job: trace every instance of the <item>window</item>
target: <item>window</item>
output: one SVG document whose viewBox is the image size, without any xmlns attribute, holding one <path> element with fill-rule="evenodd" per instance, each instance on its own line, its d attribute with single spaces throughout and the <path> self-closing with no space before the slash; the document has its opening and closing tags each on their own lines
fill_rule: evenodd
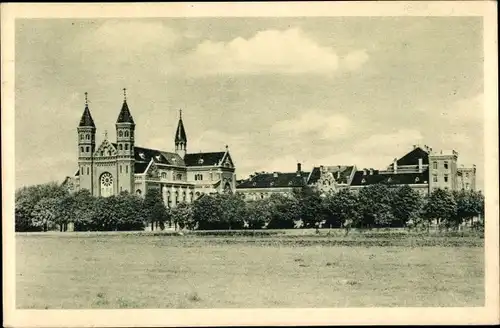
<svg viewBox="0 0 500 328">
<path fill-rule="evenodd" d="M 128 173 L 128 165 L 125 165 L 125 172 Z"/>
<path fill-rule="evenodd" d="M 161 173 L 161 178 L 166 179 L 167 177 L 166 173 L 164 172 Z"/>
<path fill-rule="evenodd" d="M 128 144 L 125 144 L 125 150 L 128 150 L 129 146 L 128 148 Z"/>
<path fill-rule="evenodd" d="M 121 137 L 123 136 L 123 132 L 120 130 L 118 134 L 120 138 Z"/>
<path fill-rule="evenodd" d="M 444 182 L 448 182 L 448 175 L 445 175 L 444 178 Z"/>
<path fill-rule="evenodd" d="M 120 165 L 119 168 L 120 173 L 122 173 L 122 165 Z"/>
<path fill-rule="evenodd" d="M 129 132 L 127 131 L 124 132 L 124 137 L 129 137 Z"/>
<path fill-rule="evenodd" d="M 438 164 L 435 160 L 433 163 L 433 169 L 437 169 L 437 166 Z"/>
<path fill-rule="evenodd" d="M 198 181 L 204 180 L 203 179 L 203 175 L 201 174 L 196 174 L 195 176 L 195 180 Z"/>
<path fill-rule="evenodd" d="M 182 180 L 182 174 L 176 174 L 176 180 Z"/>
<path fill-rule="evenodd" d="M 84 152 L 84 147 L 81 147 L 81 152 Z"/>
<path fill-rule="evenodd" d="M 362 183 L 366 183 L 366 180 L 363 178 L 361 182 Z"/>
<path fill-rule="evenodd" d="M 121 144 L 119 144 L 119 150 L 123 150 L 123 145 Z"/>
<path fill-rule="evenodd" d="M 415 180 L 415 182 L 419 182 L 420 181 L 419 177 L 416 177 Z"/>
<path fill-rule="evenodd" d="M 444 169 L 448 169 L 448 163 L 446 160 L 444 163 Z"/>
<path fill-rule="evenodd" d="M 199 165 L 203 164 L 204 161 L 201 157 L 198 161 L 198 164 L 201 164 Z"/>
<path fill-rule="evenodd" d="M 84 169 L 85 168 L 81 167 L 81 175 L 85 174 L 84 173 Z"/>
<path fill-rule="evenodd" d="M 89 167 L 87 167 L 87 175 L 91 174 L 89 172 Z"/>
<path fill-rule="evenodd" d="M 470 187 L 469 183 L 466 183 L 465 185 L 465 189 L 468 190 L 470 189 Z"/>
<path fill-rule="evenodd" d="M 465 176 L 467 178 L 469 178 L 469 173 L 466 173 Z"/>
<path fill-rule="evenodd" d="M 437 175 L 434 175 L 433 178 L 433 182 L 438 182 L 438 178 Z"/>
<path fill-rule="evenodd" d="M 86 137 L 87 140 L 90 140 L 90 134 L 87 134 Z"/>
<path fill-rule="evenodd" d="M 86 148 L 86 152 L 90 152 L 90 148 L 88 145 Z"/>
<path fill-rule="evenodd" d="M 84 134 L 80 134 L 80 140 L 84 140 Z"/>
<path fill-rule="evenodd" d="M 137 189 L 136 192 L 136 194 L 140 196 L 142 193 L 143 192 L 139 189 Z"/>
</svg>

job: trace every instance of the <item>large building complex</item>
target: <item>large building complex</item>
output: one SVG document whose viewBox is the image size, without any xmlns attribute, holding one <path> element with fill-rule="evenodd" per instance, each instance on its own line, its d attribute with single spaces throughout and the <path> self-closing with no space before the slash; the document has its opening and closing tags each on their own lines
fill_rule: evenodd
<svg viewBox="0 0 500 328">
<path fill-rule="evenodd" d="M 278 172 L 268 173 L 264 172 L 256 173 L 247 179 L 238 181 L 237 192 L 243 195 L 245 199 L 252 200 L 265 198 L 275 193 L 288 194 L 304 186 L 308 186 L 318 189 L 324 194 L 342 189 L 349 189 L 355 191 L 366 186 L 381 183 L 393 186 L 407 185 L 422 194 L 427 194 L 433 190 L 439 188 L 451 190 L 476 190 L 476 167 L 465 168 L 457 166 L 458 154 L 455 150 L 448 152 L 436 152 L 426 145 L 422 147 L 415 145 L 412 150 L 399 159 L 395 158 L 392 163 L 382 170 L 368 169 L 357 170 L 356 165 L 341 165 L 313 167 L 310 172 L 302 172 L 300 163 L 296 172 L 284 173 Z"/>
<path fill-rule="evenodd" d="M 92 195 L 105 197 L 118 194 L 123 191 L 144 195 L 148 189 L 155 188 L 161 190 L 165 204 L 170 207 L 174 207 L 180 202 L 190 202 L 205 194 L 226 192 L 230 193 L 234 192 L 236 183 L 235 168 L 227 146 L 223 151 L 211 152 L 187 153 L 188 142 L 181 112 L 174 140 L 175 152 L 140 147 L 135 144 L 135 123 L 128 105 L 124 88 L 124 100 L 115 125 L 116 129 L 116 142 L 109 141 L 106 134 L 103 142 L 96 148 L 96 127 L 86 99 L 84 111 L 77 129 L 78 141 L 78 170 L 73 177 L 66 178 L 65 183 L 71 190 L 75 191 L 85 189 L 89 190 Z"/>
</svg>

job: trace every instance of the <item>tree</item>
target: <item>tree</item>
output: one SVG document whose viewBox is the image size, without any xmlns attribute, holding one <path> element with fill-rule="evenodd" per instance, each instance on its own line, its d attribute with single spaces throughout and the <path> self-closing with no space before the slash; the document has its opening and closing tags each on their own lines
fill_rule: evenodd
<svg viewBox="0 0 500 328">
<path fill-rule="evenodd" d="M 166 213 L 166 208 L 163 201 L 162 196 L 159 189 L 148 189 L 145 196 L 143 206 L 143 216 L 147 222 L 151 223 L 151 230 L 154 230 L 154 225 L 161 222 L 165 222 L 167 218 Z"/>
<path fill-rule="evenodd" d="M 473 222 L 473 218 L 482 215 L 484 211 L 484 197 L 482 193 L 471 190 L 463 190 L 452 192 L 457 205 L 457 210 L 456 217 L 454 221 L 456 227 L 461 223 L 465 221 L 470 221 L 471 227 Z"/>
<path fill-rule="evenodd" d="M 261 229 L 271 220 L 272 210 L 272 205 L 268 199 L 259 199 L 261 200 L 251 201 L 246 204 L 246 210 L 245 219 L 250 229 Z"/>
<path fill-rule="evenodd" d="M 44 232 L 45 232 L 52 228 L 55 224 L 59 199 L 55 198 L 42 198 L 35 206 L 31 214 L 32 218 L 31 225 L 37 227 L 41 227 Z"/>
<path fill-rule="evenodd" d="M 36 206 L 40 200 L 46 198 L 59 199 L 67 195 L 68 193 L 67 189 L 55 182 L 49 182 L 51 183 L 41 184 L 33 186 L 23 187 L 16 190 L 15 197 L 15 227 L 16 231 L 35 231 L 43 230 L 43 226 L 35 226 L 34 223 L 40 223 L 33 216 L 34 211 Z"/>
<path fill-rule="evenodd" d="M 267 225 L 267 229 L 289 229 L 294 228 L 295 224 L 300 218 L 300 209 L 297 200 L 293 197 L 286 196 L 279 194 L 272 194 L 269 199 L 270 205 L 270 212 L 271 214 L 269 223 Z"/>
<path fill-rule="evenodd" d="M 319 223 L 323 221 L 325 217 L 325 213 L 320 192 L 308 186 L 304 186 L 299 190 L 295 191 L 294 194 L 295 198 L 297 199 L 299 212 L 305 228 L 317 227 Z"/>
<path fill-rule="evenodd" d="M 245 201 L 238 195 L 234 194 L 217 194 L 216 199 L 221 202 L 222 212 L 222 222 L 226 225 L 229 230 L 234 229 L 239 229 L 243 228 L 244 224 L 245 207 L 246 207 Z"/>
<path fill-rule="evenodd" d="M 193 218 L 197 225 L 198 229 L 202 230 L 206 230 L 227 229 L 223 222 L 223 210 L 219 199 L 212 195 L 206 195 L 196 200 L 193 204 Z"/>
<path fill-rule="evenodd" d="M 392 208 L 392 204 L 394 191 L 386 185 L 382 184 L 377 184 L 375 185 L 371 185 L 361 189 L 358 195 L 359 204 L 361 216 L 361 221 L 355 222 L 358 227 L 366 228 L 379 227 L 390 227 L 394 219 Z"/>
<path fill-rule="evenodd" d="M 74 227 L 75 231 L 88 231 L 97 229 L 94 227 L 96 214 L 95 213 L 95 207 L 96 199 L 91 195 L 89 190 L 85 189 L 78 191 L 72 195 L 73 199 L 74 199 L 73 203 Z"/>
<path fill-rule="evenodd" d="M 345 227 L 347 236 L 353 222 L 359 221 L 359 207 L 357 195 L 346 189 L 342 189 L 338 192 L 327 196 L 324 201 L 327 218 L 326 224 L 332 227 Z"/>
<path fill-rule="evenodd" d="M 415 222 L 420 217 L 421 211 L 423 204 L 421 195 L 416 191 L 407 185 L 397 188 L 394 193 L 394 197 L 392 201 L 392 207 L 394 218 L 392 226 L 397 227 L 403 227 L 407 226 L 410 221 Z"/>
<path fill-rule="evenodd" d="M 441 224 L 449 222 L 456 216 L 457 209 L 457 205 L 455 200 L 452 194 L 446 190 L 440 189 L 435 189 L 428 197 L 424 210 L 424 215 L 428 222 L 428 228 L 429 230 L 430 223 L 433 219 L 437 220 L 438 227 L 441 227 Z"/>
<path fill-rule="evenodd" d="M 170 216 L 174 223 L 175 229 L 178 227 L 181 229 L 187 228 L 185 229 L 193 230 L 196 226 L 196 222 L 194 221 L 193 208 L 191 204 L 184 203 L 180 203 L 174 208 L 170 209 Z"/>
<path fill-rule="evenodd" d="M 143 230 L 145 221 L 143 209 L 143 202 L 142 198 L 127 192 L 122 192 L 116 199 L 116 207 L 115 212 L 117 221 L 116 230 L 122 231 L 139 230 Z"/>
</svg>

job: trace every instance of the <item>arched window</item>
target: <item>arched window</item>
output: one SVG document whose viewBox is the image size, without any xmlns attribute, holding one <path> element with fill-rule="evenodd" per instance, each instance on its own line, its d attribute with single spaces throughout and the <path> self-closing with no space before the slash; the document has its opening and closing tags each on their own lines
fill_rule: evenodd
<svg viewBox="0 0 500 328">
<path fill-rule="evenodd" d="M 87 167 L 87 175 L 91 174 L 89 172 L 89 167 Z"/>
<path fill-rule="evenodd" d="M 129 149 L 128 144 L 125 144 L 125 150 L 128 150 Z"/>
<path fill-rule="evenodd" d="M 167 177 L 166 173 L 164 172 L 161 173 L 161 178 L 166 179 Z"/>
<path fill-rule="evenodd" d="M 182 180 L 182 174 L 176 174 L 176 180 Z"/>
<path fill-rule="evenodd" d="M 81 147 L 81 152 L 84 152 L 84 147 Z"/>
<path fill-rule="evenodd" d="M 129 137 L 129 132 L 127 131 L 124 132 L 124 137 Z"/>
<path fill-rule="evenodd" d="M 122 173 L 122 165 L 120 165 L 119 168 L 119 172 Z"/>
<path fill-rule="evenodd" d="M 136 194 L 140 196 L 142 193 L 143 192 L 139 189 L 137 189 L 136 192 Z"/>
<path fill-rule="evenodd" d="M 106 172 L 101 175 L 100 180 L 100 192 L 101 196 L 106 197 L 113 195 L 113 179 L 112 175 L 108 172 Z"/>
<path fill-rule="evenodd" d="M 128 165 L 125 165 L 125 173 L 128 173 Z"/>
<path fill-rule="evenodd" d="M 86 139 L 89 140 L 90 140 L 90 134 L 86 134 Z"/>
<path fill-rule="evenodd" d="M 118 133 L 119 137 L 123 137 L 123 132 L 120 130 Z"/>
<path fill-rule="evenodd" d="M 84 140 L 84 134 L 80 134 L 80 140 Z"/>
<path fill-rule="evenodd" d="M 121 144 L 119 144 L 119 150 L 123 150 L 123 145 Z"/>
<path fill-rule="evenodd" d="M 86 152 L 90 152 L 90 148 L 88 145 L 86 148 Z"/>
</svg>

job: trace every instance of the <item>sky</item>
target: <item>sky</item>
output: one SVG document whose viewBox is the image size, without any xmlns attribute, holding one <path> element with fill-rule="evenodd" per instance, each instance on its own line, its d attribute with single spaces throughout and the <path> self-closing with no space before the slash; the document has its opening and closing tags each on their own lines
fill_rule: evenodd
<svg viewBox="0 0 500 328">
<path fill-rule="evenodd" d="M 431 146 L 434 150 L 457 150 L 459 164 L 478 166 L 478 187 L 482 190 L 484 157 L 483 136 L 483 46 L 482 17 L 307 17 L 303 18 L 205 18 L 119 19 L 25 19 L 16 21 L 15 52 L 16 93 L 15 98 L 15 139 L 16 187 L 61 180 L 77 171 L 77 127 L 85 105 L 84 93 L 88 92 L 89 106 L 97 128 L 97 146 L 103 140 L 106 129 L 110 140 L 115 140 L 115 125 L 123 100 L 123 88 L 127 88 L 127 102 L 136 123 L 136 145 L 173 152 L 178 113 L 181 108 L 188 139 L 188 152 L 224 151 L 228 144 L 239 180 L 256 171 L 294 171 L 299 161 L 305 171 L 320 165 L 355 165 L 359 168 L 382 169 L 412 149 L 415 144 Z"/>
</svg>

